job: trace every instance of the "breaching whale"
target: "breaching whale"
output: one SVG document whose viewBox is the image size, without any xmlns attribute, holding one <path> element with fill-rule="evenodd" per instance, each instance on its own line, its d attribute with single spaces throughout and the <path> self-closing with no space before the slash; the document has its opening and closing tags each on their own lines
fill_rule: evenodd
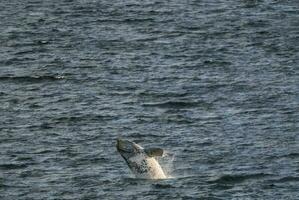
<svg viewBox="0 0 299 200">
<path fill-rule="evenodd" d="M 163 149 L 157 148 L 144 149 L 144 148 L 137 144 L 128 140 L 123 140 L 118 138 L 117 141 L 117 146 L 116 144 L 117 149 L 120 154 L 124 159 L 133 173 L 134 173 L 137 178 L 154 179 L 162 179 L 166 178 L 166 176 L 163 170 L 158 162 L 155 158 L 157 156 L 162 156 L 163 154 Z"/>
</svg>

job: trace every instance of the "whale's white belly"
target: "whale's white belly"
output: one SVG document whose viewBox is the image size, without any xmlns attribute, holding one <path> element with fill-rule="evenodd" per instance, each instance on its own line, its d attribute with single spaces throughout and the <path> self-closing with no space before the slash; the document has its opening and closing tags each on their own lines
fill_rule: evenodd
<svg viewBox="0 0 299 200">
<path fill-rule="evenodd" d="M 163 171 L 163 170 L 158 162 L 155 158 L 146 158 L 142 156 L 138 155 L 140 156 L 135 156 L 130 159 L 130 163 L 132 163 L 131 168 L 131 169 L 137 178 L 156 179 L 162 179 L 167 178 Z"/>
</svg>

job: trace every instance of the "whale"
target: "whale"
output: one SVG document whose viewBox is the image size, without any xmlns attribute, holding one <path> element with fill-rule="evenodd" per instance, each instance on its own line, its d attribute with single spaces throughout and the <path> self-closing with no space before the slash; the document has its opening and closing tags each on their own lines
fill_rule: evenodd
<svg viewBox="0 0 299 200">
<path fill-rule="evenodd" d="M 119 153 L 123 158 L 135 176 L 136 178 L 147 179 L 163 179 L 167 178 L 162 168 L 156 158 L 159 156 L 163 156 L 163 149 L 159 148 L 150 148 L 146 149 L 141 146 L 140 145 L 128 140 L 117 138 L 116 148 Z"/>
</svg>

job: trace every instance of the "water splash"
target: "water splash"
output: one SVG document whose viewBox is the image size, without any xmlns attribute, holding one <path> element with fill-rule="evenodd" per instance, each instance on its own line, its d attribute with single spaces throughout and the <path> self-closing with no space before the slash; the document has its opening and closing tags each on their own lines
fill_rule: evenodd
<svg viewBox="0 0 299 200">
<path fill-rule="evenodd" d="M 173 175 L 174 167 L 174 163 L 176 155 L 177 154 L 168 151 L 164 151 L 163 155 L 160 159 L 159 157 L 158 160 L 168 180 L 170 178 L 176 178 Z"/>
</svg>

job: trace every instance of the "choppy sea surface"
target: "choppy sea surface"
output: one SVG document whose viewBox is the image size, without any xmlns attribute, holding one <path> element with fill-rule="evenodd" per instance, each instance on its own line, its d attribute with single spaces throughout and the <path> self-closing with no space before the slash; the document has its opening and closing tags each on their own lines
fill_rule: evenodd
<svg viewBox="0 0 299 200">
<path fill-rule="evenodd" d="M 1 0 L 0 5 L 0 200 L 71 199 L 101 199 L 105 200 L 124 199 L 147 199 L 299 199 L 299 5 L 297 1 L 268 0 L 174 0 L 162 1 L 108 0 Z M 161 180 L 149 180 L 135 179 L 114 146 L 118 137 L 132 140 L 145 147 L 163 147 L 169 154 L 160 160 L 161 165 L 172 178 Z"/>
</svg>

